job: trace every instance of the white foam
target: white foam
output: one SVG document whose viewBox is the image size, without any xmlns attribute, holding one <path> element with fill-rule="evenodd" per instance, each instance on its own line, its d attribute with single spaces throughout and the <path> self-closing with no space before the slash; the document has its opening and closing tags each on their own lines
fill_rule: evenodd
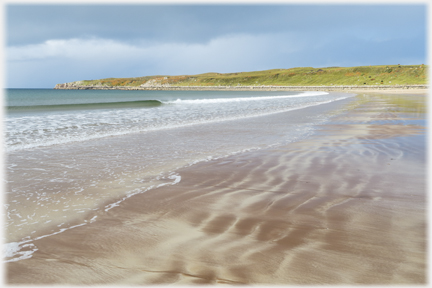
<svg viewBox="0 0 432 288">
<path fill-rule="evenodd" d="M 83 223 L 69 227 L 60 229 L 60 230 L 50 234 L 40 236 L 32 239 L 28 236 L 29 239 L 18 242 L 12 242 L 3 244 L 3 255 L 5 255 L 5 258 L 12 258 L 10 259 L 6 259 L 5 262 L 10 262 L 22 260 L 27 259 L 32 257 L 33 253 L 38 250 L 36 246 L 31 241 L 37 240 L 54 235 L 61 233 L 67 230 L 82 226 L 88 223 Z"/>
<path fill-rule="evenodd" d="M 11 259 L 6 259 L 5 262 L 12 262 L 27 259 L 32 257 L 32 254 L 38 250 L 36 246 L 35 245 L 31 243 L 26 243 L 30 241 L 25 241 L 21 242 L 15 242 L 7 243 L 3 245 L 3 254 L 5 258 L 9 258 Z M 21 251 L 24 247 L 27 250 Z"/>
<path fill-rule="evenodd" d="M 19 243 L 17 242 L 10 242 L 12 243 L 8 243 L 4 244 L 3 251 L 3 255 L 6 257 L 10 257 L 14 256 L 16 252 L 20 250 Z"/>
<path fill-rule="evenodd" d="M 255 101 L 270 100 L 290 98 L 305 97 L 320 96 L 330 94 L 326 92 L 314 91 L 309 91 L 307 92 L 302 92 L 301 94 L 295 95 L 270 96 L 251 97 L 231 98 L 224 98 L 204 99 L 200 99 L 186 100 L 178 99 L 174 101 L 169 101 L 163 102 L 169 104 L 208 104 L 223 103 L 242 102 Z"/>
<path fill-rule="evenodd" d="M 171 183 L 170 184 L 170 185 L 174 185 L 180 182 L 181 180 L 181 176 L 179 175 L 172 175 L 167 178 L 175 180 Z"/>
</svg>

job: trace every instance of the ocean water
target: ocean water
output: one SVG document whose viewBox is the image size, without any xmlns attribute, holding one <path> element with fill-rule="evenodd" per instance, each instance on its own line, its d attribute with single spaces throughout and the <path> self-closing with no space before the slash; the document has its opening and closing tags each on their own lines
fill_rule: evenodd
<svg viewBox="0 0 432 288">
<path fill-rule="evenodd" d="M 120 91 L 86 90 L 16 89 L 8 89 L 6 93 L 6 107 L 4 120 L 6 161 L 5 242 L 6 261 L 17 261 L 28 258 L 38 249 L 31 241 L 96 221 L 99 213 L 105 213 L 129 197 L 165 185 L 174 185 L 181 180 L 181 176 L 175 173 L 176 169 L 196 163 L 256 149 L 261 149 L 300 140 L 314 133 L 317 124 L 327 121 L 336 105 L 341 105 L 353 95 L 340 93 L 310 92 L 212 91 Z"/>
</svg>

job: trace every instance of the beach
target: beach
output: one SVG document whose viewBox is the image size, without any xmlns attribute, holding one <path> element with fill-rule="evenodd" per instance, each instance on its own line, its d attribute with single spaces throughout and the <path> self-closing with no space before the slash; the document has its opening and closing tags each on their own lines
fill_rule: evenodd
<svg viewBox="0 0 432 288">
<path fill-rule="evenodd" d="M 356 91 L 356 97 L 328 110 L 329 121 L 315 124 L 316 131 L 297 140 L 198 162 L 178 169 L 169 178 L 161 179 L 158 187 L 135 194 L 105 209 L 94 210 L 68 224 L 74 228 L 36 238 L 27 247 L 32 250 L 31 258 L 5 263 L 6 284 L 137 285 L 172 284 L 321 285 L 350 284 L 425 284 L 427 271 L 426 124 L 426 90 L 405 91 Z M 188 133 L 197 133 L 197 128 L 191 129 Z M 266 136 L 273 137 L 282 130 Z"/>
</svg>

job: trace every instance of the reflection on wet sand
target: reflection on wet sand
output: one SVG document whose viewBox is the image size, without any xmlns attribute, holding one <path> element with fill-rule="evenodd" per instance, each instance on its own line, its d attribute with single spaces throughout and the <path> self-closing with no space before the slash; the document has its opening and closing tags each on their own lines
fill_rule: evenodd
<svg viewBox="0 0 432 288">
<path fill-rule="evenodd" d="M 398 95 L 361 95 L 312 138 L 281 147 L 245 153 L 199 164 L 177 171 L 182 178 L 179 184 L 159 188 L 134 196 L 108 211 L 99 214 L 96 222 L 36 241 L 37 250 L 32 258 L 7 264 L 7 283 L 61 284 L 288 284 L 424 284 L 426 280 L 426 216 L 425 133 L 424 125 L 425 99 L 420 96 L 399 102 Z"/>
</svg>

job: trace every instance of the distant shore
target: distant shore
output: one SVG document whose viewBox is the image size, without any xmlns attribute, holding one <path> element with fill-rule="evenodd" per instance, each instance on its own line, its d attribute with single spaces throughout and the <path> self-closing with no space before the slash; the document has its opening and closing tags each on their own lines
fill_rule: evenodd
<svg viewBox="0 0 432 288">
<path fill-rule="evenodd" d="M 417 90 L 426 92 L 430 85 L 365 85 L 357 86 L 359 85 L 321 86 L 245 86 L 167 86 L 119 86 L 112 87 L 108 86 L 98 86 L 100 85 L 89 86 L 79 85 L 68 83 L 58 84 L 53 89 L 80 90 L 164 90 L 203 91 L 217 91 L 221 90 L 226 91 L 341 91 L 364 92 L 371 92 L 375 90 L 381 91 L 386 90 L 398 91 Z"/>
</svg>

